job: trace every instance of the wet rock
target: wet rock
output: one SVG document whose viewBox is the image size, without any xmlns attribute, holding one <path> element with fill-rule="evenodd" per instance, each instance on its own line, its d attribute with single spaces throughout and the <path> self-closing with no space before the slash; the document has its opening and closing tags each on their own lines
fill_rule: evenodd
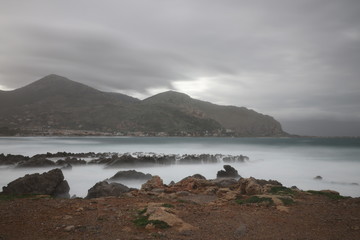
<svg viewBox="0 0 360 240">
<path fill-rule="evenodd" d="M 86 161 L 81 159 L 79 159 L 72 157 L 73 158 L 67 157 L 66 159 L 62 160 L 58 160 L 56 163 L 57 165 L 64 166 L 68 164 L 73 165 L 85 165 L 86 163 Z"/>
<path fill-rule="evenodd" d="M 24 162 L 19 163 L 17 166 L 19 168 L 29 168 L 46 167 L 51 167 L 57 165 L 54 162 L 45 158 L 33 158 L 35 157 L 31 158 L 31 159 Z"/>
<path fill-rule="evenodd" d="M 227 163 L 240 162 L 244 162 L 244 161 L 249 159 L 248 157 L 241 155 L 237 155 L 239 156 L 227 156 L 223 157 L 223 162 Z"/>
<path fill-rule="evenodd" d="M 116 181 L 117 180 L 148 180 L 152 178 L 152 175 L 150 174 L 144 174 L 144 173 L 133 170 L 129 170 L 127 171 L 121 171 L 117 172 L 114 176 L 109 179 L 110 180 Z"/>
<path fill-rule="evenodd" d="M 10 165 L 17 164 L 21 162 L 24 162 L 30 159 L 29 157 L 20 155 L 14 155 L 10 154 L 4 155 L 5 154 L 0 154 L 0 165 Z"/>
<path fill-rule="evenodd" d="M 225 165 L 222 167 L 226 170 L 221 170 L 217 172 L 217 178 L 237 178 L 241 176 L 239 175 L 237 170 L 231 166 L 229 165 Z"/>
<path fill-rule="evenodd" d="M 69 192 L 70 188 L 66 180 L 64 180 L 64 175 L 60 169 L 54 169 L 42 174 L 37 173 L 33 174 L 28 174 L 21 178 L 16 179 L 15 181 L 11 182 L 5 187 L 3 187 L 3 193 L 5 194 L 18 195 L 31 194 L 46 195 L 50 195 L 56 198 L 70 198 Z"/>
<path fill-rule="evenodd" d="M 87 199 L 94 198 L 113 196 L 118 197 L 130 191 L 131 189 L 124 185 L 119 183 L 109 183 L 106 181 L 96 183 L 92 188 L 88 189 L 88 193 L 86 197 Z"/>
</svg>

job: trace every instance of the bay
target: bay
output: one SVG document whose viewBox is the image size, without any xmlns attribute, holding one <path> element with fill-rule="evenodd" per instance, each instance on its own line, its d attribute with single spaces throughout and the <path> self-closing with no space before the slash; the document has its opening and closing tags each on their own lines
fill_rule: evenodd
<svg viewBox="0 0 360 240">
<path fill-rule="evenodd" d="M 278 180 L 288 187 L 295 186 L 304 190 L 315 190 L 330 189 L 338 191 L 343 195 L 360 197 L 360 146 L 360 138 L 189 138 L 167 137 L 0 137 L 0 153 L 9 154 L 20 154 L 30 156 L 41 153 L 71 152 L 77 153 L 84 152 L 100 152 L 133 153 L 138 152 L 164 154 L 213 154 L 246 155 L 250 159 L 244 163 L 235 163 L 230 165 L 236 168 L 242 177 L 248 177 L 252 176 L 256 178 Z M 212 164 L 193 164 L 189 165 L 179 164 L 164 166 L 149 166 L 118 169 L 104 169 L 102 165 L 73 167 L 73 170 L 63 170 L 66 179 L 69 183 L 71 193 L 81 197 L 86 196 L 87 190 L 97 182 L 112 177 L 117 171 L 133 169 L 162 177 L 165 183 L 172 181 L 178 181 L 187 176 L 199 173 L 208 178 L 215 178 L 217 171 L 222 169 L 224 163 L 219 162 Z M 2 166 L 0 170 L 0 187 L 5 186 L 11 181 L 28 173 L 43 172 L 49 169 L 15 169 Z M 124 184 L 133 187 L 140 187 L 143 182 L 125 182 Z M 318 175 L 323 176 L 322 181 L 312 179 Z"/>
</svg>

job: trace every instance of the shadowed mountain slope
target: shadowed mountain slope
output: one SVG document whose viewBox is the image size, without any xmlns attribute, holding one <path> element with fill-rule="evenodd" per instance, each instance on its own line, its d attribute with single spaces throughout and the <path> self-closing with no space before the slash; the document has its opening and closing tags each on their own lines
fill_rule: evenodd
<svg viewBox="0 0 360 240">
<path fill-rule="evenodd" d="M 162 132 L 171 135 L 213 135 L 256 136 L 280 136 L 287 135 L 281 129 L 280 124 L 273 118 L 242 107 L 222 106 L 194 99 L 185 94 L 171 91 L 165 92 L 146 99 L 142 101 L 124 94 L 103 92 L 63 77 L 52 74 L 26 86 L 12 91 L 0 91 L 0 133 L 9 131 L 16 133 L 43 131 L 48 132 L 54 129 L 66 130 L 91 131 L 99 131 L 113 133 L 120 132 L 124 133 L 131 132 L 157 133 Z"/>
</svg>

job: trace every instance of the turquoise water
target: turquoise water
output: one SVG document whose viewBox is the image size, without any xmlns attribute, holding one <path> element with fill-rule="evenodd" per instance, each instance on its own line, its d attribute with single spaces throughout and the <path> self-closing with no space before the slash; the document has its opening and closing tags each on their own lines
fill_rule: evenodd
<svg viewBox="0 0 360 240">
<path fill-rule="evenodd" d="M 30 155 L 49 152 L 110 152 L 123 153 L 146 152 L 173 154 L 199 154 L 204 153 L 217 154 L 245 155 L 250 158 L 249 162 L 232 164 L 239 172 L 241 176 L 278 180 L 287 186 L 296 186 L 305 190 L 313 189 L 317 190 L 326 189 L 332 189 L 338 191 L 343 195 L 360 196 L 360 179 L 360 138 L 354 138 L 180 138 L 172 137 L 168 138 L 144 137 L 2 137 L 0 141 L 0 153 Z M 165 183 L 180 180 L 185 177 L 197 173 L 202 174 L 208 178 L 216 178 L 216 172 L 222 168 L 223 163 L 211 164 L 183 165 L 144 167 L 136 167 L 137 170 L 159 175 L 163 178 Z M 81 196 L 86 195 L 86 190 L 95 183 L 110 177 L 120 169 L 106 170 L 99 166 L 89 166 L 87 167 L 77 167 L 70 171 L 64 171 L 65 178 L 69 181 L 72 193 Z M 46 170 L 17 170 L 1 168 L 0 173 L 0 186 L 4 186 L 10 181 L 27 173 Z M 312 180 L 317 175 L 323 176 L 323 181 Z M 134 183 L 133 187 L 139 187 L 141 183 Z"/>
</svg>

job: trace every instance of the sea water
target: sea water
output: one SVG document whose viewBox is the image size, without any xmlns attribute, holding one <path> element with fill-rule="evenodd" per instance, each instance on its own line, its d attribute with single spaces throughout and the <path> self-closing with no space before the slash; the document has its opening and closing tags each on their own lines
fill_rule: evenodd
<svg viewBox="0 0 360 240">
<path fill-rule="evenodd" d="M 0 142 L 0 153 L 9 154 L 20 154 L 28 156 L 32 156 L 36 154 L 49 152 L 53 153 L 66 151 L 75 153 L 86 152 L 134 153 L 138 152 L 164 154 L 215 154 L 244 155 L 249 157 L 249 161 L 242 163 L 230 163 L 242 177 L 253 177 L 261 179 L 272 179 L 280 181 L 284 185 L 289 187 L 296 186 L 303 190 L 318 190 L 329 189 L 338 191 L 343 195 L 355 197 L 360 197 L 360 138 L 189 138 L 167 137 L 1 137 Z M 87 192 L 96 182 L 104 180 L 114 175 L 117 171 L 134 169 L 142 172 L 160 176 L 166 184 L 172 181 L 178 181 L 185 177 L 198 173 L 209 179 L 216 178 L 217 171 L 221 170 L 224 164 L 223 162 L 204 164 L 181 164 L 169 165 L 139 166 L 111 169 L 107 169 L 100 165 L 75 166 L 70 170 L 63 170 L 64 175 L 70 186 L 70 194 L 82 197 L 86 196 Z M 5 186 L 11 181 L 28 173 L 43 172 L 50 170 L 45 168 L 37 169 L 16 169 L 1 165 L 0 170 L 0 187 Z M 122 183 L 130 187 L 139 188 L 143 182 L 126 181 Z M 317 176 L 322 176 L 323 180 L 313 180 Z"/>
</svg>

